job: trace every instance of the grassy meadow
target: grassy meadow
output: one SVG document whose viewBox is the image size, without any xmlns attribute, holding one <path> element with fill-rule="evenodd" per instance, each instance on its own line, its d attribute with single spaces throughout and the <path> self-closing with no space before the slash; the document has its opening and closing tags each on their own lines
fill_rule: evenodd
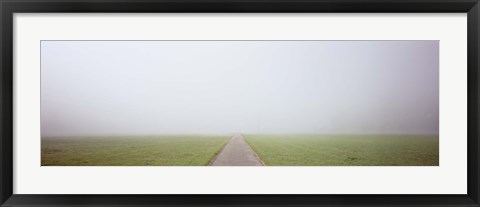
<svg viewBox="0 0 480 207">
<path fill-rule="evenodd" d="M 86 137 L 42 138 L 41 148 L 41 165 L 44 166 L 203 166 L 208 165 L 210 160 L 215 156 L 228 141 L 230 136 L 156 136 L 134 137 Z"/>
<path fill-rule="evenodd" d="M 439 143 L 438 136 L 344 136 L 336 135 L 332 136 L 316 135 L 256 135 L 244 134 L 245 139 L 264 163 L 268 166 L 439 166 Z M 68 137 L 42 138 L 41 161 L 42 166 L 206 166 L 230 139 L 232 136 L 155 136 L 133 137 L 124 136 L 120 137 Z"/>
<path fill-rule="evenodd" d="M 289 135 L 284 136 L 262 135 L 247 135 L 243 135 L 253 149 L 266 165 L 277 166 L 439 166 L 439 141 L 438 136 L 380 136 L 376 135 L 372 136 L 331 136 L 309 135 Z"/>
</svg>

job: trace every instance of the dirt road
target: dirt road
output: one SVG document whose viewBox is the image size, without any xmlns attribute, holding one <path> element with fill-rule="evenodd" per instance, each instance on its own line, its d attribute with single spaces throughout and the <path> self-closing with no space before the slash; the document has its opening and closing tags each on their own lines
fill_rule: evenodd
<svg viewBox="0 0 480 207">
<path fill-rule="evenodd" d="M 245 140 L 243 136 L 239 134 L 235 134 L 231 139 L 209 165 L 214 166 L 262 166 L 263 164 L 255 154 L 254 152 Z"/>
</svg>

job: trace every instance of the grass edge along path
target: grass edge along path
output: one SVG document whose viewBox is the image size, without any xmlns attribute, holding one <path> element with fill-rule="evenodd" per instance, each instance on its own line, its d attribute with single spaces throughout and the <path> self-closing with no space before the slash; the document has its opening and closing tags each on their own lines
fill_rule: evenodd
<svg viewBox="0 0 480 207">
<path fill-rule="evenodd" d="M 215 153 L 206 165 L 207 166 L 211 166 L 211 165 L 216 159 L 220 153 L 225 147 L 229 142 L 231 139 L 232 138 L 228 139 L 227 142 L 226 140 L 220 149 L 216 152 Z"/>
<path fill-rule="evenodd" d="M 254 154 L 257 158 L 262 164 L 264 166 L 268 166 L 258 154 L 257 152 L 250 142 L 249 142 L 247 138 L 245 138 L 245 140 L 245 142 L 249 145 L 252 150 Z M 244 137 L 247 137 L 246 136 L 242 134 Z"/>
</svg>

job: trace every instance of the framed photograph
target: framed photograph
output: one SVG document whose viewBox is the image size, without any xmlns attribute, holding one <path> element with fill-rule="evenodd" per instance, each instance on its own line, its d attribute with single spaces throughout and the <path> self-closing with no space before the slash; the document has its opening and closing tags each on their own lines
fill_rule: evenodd
<svg viewBox="0 0 480 207">
<path fill-rule="evenodd" d="M 315 0 L 302 1 L 284 0 L 225 1 L 211 0 L 111 0 L 75 1 L 55 0 L 19 1 L 1 0 L 1 101 L 2 107 L 0 199 L 1 206 L 306 206 L 479 206 L 478 80 L 479 76 L 479 5 L 477 0 L 427 0 L 401 1 L 341 0 L 337 1 Z"/>
</svg>

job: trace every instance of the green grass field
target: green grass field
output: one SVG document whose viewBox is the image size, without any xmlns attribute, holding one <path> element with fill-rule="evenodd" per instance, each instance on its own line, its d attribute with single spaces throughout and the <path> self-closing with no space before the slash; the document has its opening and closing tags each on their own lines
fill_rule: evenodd
<svg viewBox="0 0 480 207">
<path fill-rule="evenodd" d="M 439 166 L 439 143 L 438 136 L 334 136 L 304 135 L 275 136 L 257 135 L 244 135 L 247 141 L 258 155 L 267 165 L 278 166 Z"/>
<path fill-rule="evenodd" d="M 275 166 L 439 166 L 439 141 L 437 136 L 331 136 L 309 135 L 287 135 L 283 136 L 265 135 L 244 135 L 246 140 L 266 165 Z M 203 166 L 208 165 L 210 161 L 222 148 L 229 140 L 231 136 L 170 136 L 120 137 L 76 137 L 54 138 L 42 138 L 41 162 L 42 166 Z"/>
<path fill-rule="evenodd" d="M 42 166 L 173 166 L 201 166 L 208 165 L 209 161 L 218 153 L 231 136 L 162 136 L 140 137 L 86 137 L 46 138 L 42 138 L 41 161 Z"/>
</svg>

